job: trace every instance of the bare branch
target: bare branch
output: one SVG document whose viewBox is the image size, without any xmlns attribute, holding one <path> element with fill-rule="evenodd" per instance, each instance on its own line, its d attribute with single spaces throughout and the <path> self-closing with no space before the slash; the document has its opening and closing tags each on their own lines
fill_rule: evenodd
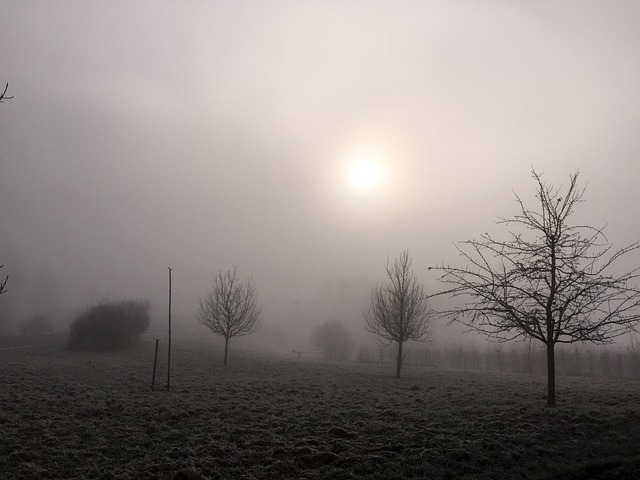
<svg viewBox="0 0 640 480">
<path fill-rule="evenodd" d="M 508 233 L 507 240 L 498 240 L 486 233 L 477 240 L 465 241 L 456 247 L 468 266 L 463 268 L 438 265 L 431 268 L 441 273 L 440 280 L 449 287 L 435 295 L 450 295 L 464 302 L 445 311 L 437 312 L 440 318 L 459 322 L 496 340 L 509 340 L 521 338 L 534 338 L 547 345 L 550 368 L 553 367 L 553 346 L 557 343 L 589 342 L 608 343 L 618 336 L 635 329 L 640 319 L 640 291 L 636 285 L 640 272 L 637 268 L 623 274 L 611 273 L 615 264 L 625 256 L 640 249 L 638 242 L 614 251 L 601 229 L 583 225 L 572 225 L 569 221 L 576 206 L 583 201 L 584 189 L 578 188 L 579 171 L 571 175 L 566 194 L 544 182 L 539 174 L 532 170 L 539 210 L 530 210 L 517 194 L 516 199 L 520 212 L 510 219 L 499 219 L 498 224 L 519 229 Z M 553 402 L 552 393 L 550 389 L 549 402 Z"/>
<path fill-rule="evenodd" d="M 4 280 L 5 281 L 0 281 L 0 295 L 6 293 L 6 284 L 7 286 L 9 276 L 7 275 Z M 4 265 L 0 265 L 0 269 L 4 267 Z"/>
<path fill-rule="evenodd" d="M 8 84 L 7 82 L 3 91 L 0 95 L 0 102 L 1 104 L 3 100 L 7 100 L 15 98 L 12 96 L 8 96 L 6 95 L 8 88 Z"/>
</svg>

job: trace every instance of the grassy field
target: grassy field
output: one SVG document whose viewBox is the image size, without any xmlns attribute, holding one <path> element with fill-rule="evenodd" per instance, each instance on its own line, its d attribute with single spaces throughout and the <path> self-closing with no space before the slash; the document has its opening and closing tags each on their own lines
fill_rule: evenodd
<svg viewBox="0 0 640 480">
<path fill-rule="evenodd" d="M 406 368 L 404 379 L 394 379 L 391 365 L 331 365 L 232 350 L 229 367 L 221 367 L 219 348 L 195 342 L 174 342 L 171 393 L 166 392 L 166 352 L 161 351 L 157 392 L 150 391 L 154 344 L 145 341 L 136 351 L 116 353 L 69 353 L 59 345 L 0 350 L 0 478 L 7 479 L 63 478 L 68 479 L 302 479 L 501 478 L 640 479 L 640 384 L 636 381 L 559 377 L 557 408 L 545 408 L 545 379 L 537 376 Z"/>
</svg>

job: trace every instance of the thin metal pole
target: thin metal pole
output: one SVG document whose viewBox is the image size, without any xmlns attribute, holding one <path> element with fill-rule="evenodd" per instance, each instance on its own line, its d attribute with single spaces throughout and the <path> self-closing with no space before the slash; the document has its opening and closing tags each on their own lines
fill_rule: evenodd
<svg viewBox="0 0 640 480">
<path fill-rule="evenodd" d="M 153 390 L 154 392 L 155 388 L 156 369 L 157 363 L 158 347 L 159 343 L 159 339 L 156 339 L 155 344 L 154 367 L 153 365 L 152 387 L 151 385 L 152 392 Z"/>
<path fill-rule="evenodd" d="M 169 319 L 168 328 L 168 363 L 167 386 L 167 391 L 170 391 L 170 386 L 171 364 L 171 300 L 172 302 L 171 293 L 171 277 L 172 269 L 168 267 L 169 273 L 169 306 L 168 321 Z"/>
</svg>

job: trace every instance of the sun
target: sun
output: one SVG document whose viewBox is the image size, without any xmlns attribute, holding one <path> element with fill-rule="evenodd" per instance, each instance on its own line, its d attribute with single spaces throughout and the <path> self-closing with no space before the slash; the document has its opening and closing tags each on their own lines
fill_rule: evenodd
<svg viewBox="0 0 640 480">
<path fill-rule="evenodd" d="M 356 158 L 350 163 L 348 179 L 353 188 L 359 191 L 372 191 L 379 187 L 383 178 L 382 168 L 376 158 L 370 155 L 364 155 Z"/>
</svg>

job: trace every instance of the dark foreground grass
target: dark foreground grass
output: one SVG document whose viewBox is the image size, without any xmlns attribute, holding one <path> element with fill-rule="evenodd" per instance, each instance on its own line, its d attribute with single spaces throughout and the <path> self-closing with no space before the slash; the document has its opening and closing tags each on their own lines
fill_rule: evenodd
<svg viewBox="0 0 640 480">
<path fill-rule="evenodd" d="M 394 379 L 391 366 L 328 365 L 236 352 L 225 369 L 220 364 L 219 352 L 213 347 L 192 342 L 174 345 L 172 392 L 166 393 L 166 363 L 159 364 L 158 391 L 150 392 L 153 344 L 143 342 L 136 351 L 115 353 L 70 353 L 53 346 L 0 351 L 0 476 L 4 479 L 161 479 L 398 479 L 402 478 L 469 479 L 565 478 L 570 479 L 640 479 L 640 385 L 633 381 L 560 377 L 557 408 L 545 408 L 545 379 L 535 376 L 461 372 L 406 368 L 404 379 Z"/>
</svg>

